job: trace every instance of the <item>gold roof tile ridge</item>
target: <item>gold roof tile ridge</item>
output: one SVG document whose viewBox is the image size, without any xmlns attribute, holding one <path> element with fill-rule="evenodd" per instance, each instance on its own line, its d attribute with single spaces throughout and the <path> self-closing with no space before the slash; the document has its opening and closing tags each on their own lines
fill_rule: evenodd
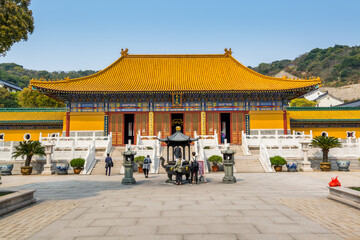
<svg viewBox="0 0 360 240">
<path fill-rule="evenodd" d="M 125 57 L 129 58 L 225 58 L 227 57 L 223 54 L 130 54 Z"/>
</svg>

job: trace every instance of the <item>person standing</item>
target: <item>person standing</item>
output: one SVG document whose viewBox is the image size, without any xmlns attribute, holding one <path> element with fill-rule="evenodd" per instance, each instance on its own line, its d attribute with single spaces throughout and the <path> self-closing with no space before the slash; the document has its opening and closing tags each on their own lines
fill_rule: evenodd
<svg viewBox="0 0 360 240">
<path fill-rule="evenodd" d="M 182 185 L 182 162 L 180 158 L 178 158 L 176 159 L 176 163 L 174 167 L 174 168 L 176 175 L 176 185 Z"/>
<path fill-rule="evenodd" d="M 113 163 L 112 158 L 111 158 L 109 153 L 107 153 L 107 156 L 105 160 L 105 165 L 106 171 L 105 175 L 106 175 L 110 176 L 111 172 L 111 167 L 113 167 Z"/>
<path fill-rule="evenodd" d="M 191 184 L 193 181 L 194 174 L 195 176 L 195 181 L 197 185 L 198 183 L 198 178 L 199 164 L 197 160 L 197 157 L 195 152 L 192 153 L 192 158 L 190 163 L 191 169 Z"/>
<path fill-rule="evenodd" d="M 143 171 L 146 179 L 147 177 L 148 179 L 148 176 L 150 168 L 150 164 L 152 163 L 151 159 L 149 155 L 146 155 L 148 156 L 144 159 L 143 166 Z"/>
</svg>

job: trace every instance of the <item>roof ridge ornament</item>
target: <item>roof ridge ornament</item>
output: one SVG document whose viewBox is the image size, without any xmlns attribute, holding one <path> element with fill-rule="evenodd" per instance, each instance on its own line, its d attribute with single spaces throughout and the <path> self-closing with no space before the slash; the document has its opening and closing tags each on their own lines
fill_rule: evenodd
<svg viewBox="0 0 360 240">
<path fill-rule="evenodd" d="M 225 52 L 225 56 L 231 56 L 232 54 L 231 48 L 229 48 L 229 51 L 226 47 L 224 50 Z"/>
<path fill-rule="evenodd" d="M 127 47 L 124 51 L 122 47 L 121 52 L 121 56 L 124 57 L 128 56 L 128 50 Z"/>
</svg>

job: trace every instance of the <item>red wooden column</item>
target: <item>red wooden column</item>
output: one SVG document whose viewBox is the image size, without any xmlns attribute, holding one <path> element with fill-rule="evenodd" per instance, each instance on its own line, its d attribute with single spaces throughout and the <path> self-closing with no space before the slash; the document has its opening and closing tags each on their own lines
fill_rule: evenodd
<svg viewBox="0 0 360 240">
<path fill-rule="evenodd" d="M 284 135 L 287 135 L 287 113 L 285 109 L 283 112 L 283 117 L 284 131 Z"/>
<path fill-rule="evenodd" d="M 66 112 L 66 137 L 69 137 L 70 127 L 70 112 Z"/>
</svg>

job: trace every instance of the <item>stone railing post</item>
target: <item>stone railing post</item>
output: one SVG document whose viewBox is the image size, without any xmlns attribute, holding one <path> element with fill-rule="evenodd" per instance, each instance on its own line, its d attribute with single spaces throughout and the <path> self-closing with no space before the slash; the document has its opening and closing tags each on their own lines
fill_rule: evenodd
<svg viewBox="0 0 360 240">
<path fill-rule="evenodd" d="M 52 169 L 52 162 L 51 155 L 53 152 L 54 143 L 48 142 L 43 145 L 45 145 L 46 163 L 44 166 L 44 169 L 42 173 L 40 174 L 46 175 L 50 175 L 54 174 L 54 171 Z"/>
<path fill-rule="evenodd" d="M 303 157 L 303 161 L 301 165 L 300 170 L 306 172 L 312 172 L 313 170 L 310 165 L 312 164 L 308 161 L 308 156 L 309 146 L 310 142 L 305 140 L 299 143 L 302 145 Z"/>
</svg>

